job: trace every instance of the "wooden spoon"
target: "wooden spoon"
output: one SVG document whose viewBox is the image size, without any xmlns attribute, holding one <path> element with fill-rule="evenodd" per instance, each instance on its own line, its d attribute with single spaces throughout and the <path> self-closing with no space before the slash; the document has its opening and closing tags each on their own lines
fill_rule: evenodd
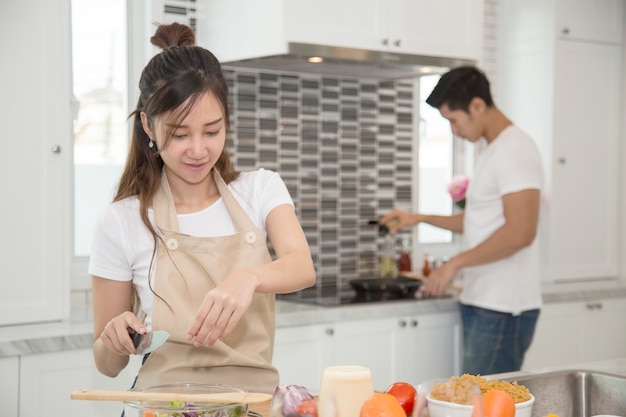
<svg viewBox="0 0 626 417">
<path fill-rule="evenodd" d="M 105 390 L 78 390 L 71 393 L 71 399 L 76 400 L 117 401 L 160 401 L 167 402 L 172 401 L 210 403 L 238 403 L 253 404 L 267 402 L 272 399 L 272 395 L 266 393 L 244 392 L 204 393 L 177 393 L 157 392 L 127 391 Z"/>
</svg>

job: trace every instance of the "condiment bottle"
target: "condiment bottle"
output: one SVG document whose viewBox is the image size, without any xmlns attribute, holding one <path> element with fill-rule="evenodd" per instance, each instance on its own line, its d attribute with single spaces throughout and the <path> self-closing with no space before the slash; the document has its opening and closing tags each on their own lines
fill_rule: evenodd
<svg viewBox="0 0 626 417">
<path fill-rule="evenodd" d="M 430 263 L 428 251 L 424 253 L 423 262 L 422 274 L 424 277 L 428 277 L 430 273 Z"/>
<path fill-rule="evenodd" d="M 411 247 L 410 242 L 410 237 L 406 236 L 402 238 L 401 253 L 398 262 L 398 271 L 403 272 L 412 272 L 412 265 L 410 251 Z"/>
<path fill-rule="evenodd" d="M 382 253 L 381 253 L 379 266 L 381 278 L 396 278 L 397 274 L 396 263 L 394 253 L 394 240 L 393 236 L 387 234 L 384 241 Z"/>
</svg>

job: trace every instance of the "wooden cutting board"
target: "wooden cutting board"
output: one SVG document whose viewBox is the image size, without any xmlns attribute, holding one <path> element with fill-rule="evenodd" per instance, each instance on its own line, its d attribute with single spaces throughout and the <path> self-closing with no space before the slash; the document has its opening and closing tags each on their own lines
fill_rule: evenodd
<svg viewBox="0 0 626 417">
<path fill-rule="evenodd" d="M 262 403 L 258 403 L 250 405 L 250 410 L 259 414 L 263 417 L 270 417 L 271 415 L 271 400 Z"/>
</svg>

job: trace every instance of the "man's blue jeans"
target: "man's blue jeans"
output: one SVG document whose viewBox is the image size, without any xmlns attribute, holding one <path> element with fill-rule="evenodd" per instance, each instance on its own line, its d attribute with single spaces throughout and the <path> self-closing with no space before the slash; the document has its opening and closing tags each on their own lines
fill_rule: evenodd
<svg viewBox="0 0 626 417">
<path fill-rule="evenodd" d="M 468 373 L 474 375 L 485 375 L 516 371 L 520 370 L 526 352 L 531 343 L 539 313 L 538 309 L 525 311 L 518 316 L 472 306 L 461 304 L 461 314 L 463 325 L 463 341 L 464 345 L 463 366 L 463 373 Z"/>
</svg>

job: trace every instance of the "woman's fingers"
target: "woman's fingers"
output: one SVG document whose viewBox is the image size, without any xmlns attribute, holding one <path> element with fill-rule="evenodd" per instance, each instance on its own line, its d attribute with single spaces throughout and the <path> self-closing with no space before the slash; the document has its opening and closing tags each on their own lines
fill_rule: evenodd
<svg viewBox="0 0 626 417">
<path fill-rule="evenodd" d="M 233 330 L 247 309 L 246 305 L 228 294 L 213 290 L 207 294 L 203 303 L 196 315 L 193 322 L 188 331 L 187 340 L 194 340 L 194 346 L 198 347 L 202 345 L 209 347 L 213 345 L 216 341 L 221 340 L 228 336 Z"/>
<path fill-rule="evenodd" d="M 135 349 L 129 333 L 129 329 L 140 334 L 144 334 L 147 331 L 144 325 L 132 312 L 125 312 L 111 320 L 106 324 L 100 336 L 104 344 L 115 353 L 128 355 L 134 353 Z"/>
</svg>

